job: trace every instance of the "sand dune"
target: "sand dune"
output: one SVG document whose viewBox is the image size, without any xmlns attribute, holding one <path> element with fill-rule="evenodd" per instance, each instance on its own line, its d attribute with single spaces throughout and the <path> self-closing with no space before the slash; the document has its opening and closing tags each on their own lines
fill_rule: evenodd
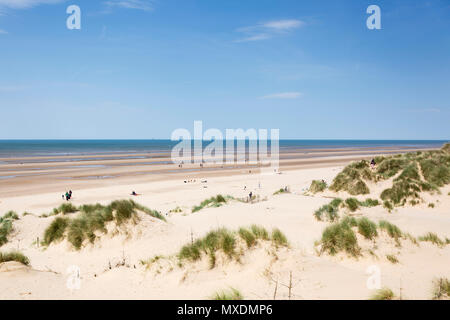
<svg viewBox="0 0 450 320">
<path fill-rule="evenodd" d="M 438 277 L 450 278 L 450 245 L 437 246 L 428 242 L 420 242 L 418 246 L 408 239 L 401 239 L 400 245 L 383 233 L 375 241 L 367 240 L 358 234 L 358 242 L 363 252 L 362 256 L 355 258 L 342 253 L 332 257 L 325 253 L 319 254 L 317 243 L 329 222 L 317 221 L 313 215 L 314 211 L 338 195 L 344 199 L 350 197 L 346 192 L 326 192 L 314 194 L 306 192 L 313 179 L 324 179 L 329 185 L 343 165 L 283 170 L 282 174 L 261 175 L 249 172 L 231 175 L 211 174 L 204 178 L 207 182 L 195 175 L 188 178 L 196 181 L 187 183 L 179 175 L 174 178 L 154 181 L 150 179 L 135 182 L 115 180 L 114 184 L 106 185 L 86 184 L 84 188 L 74 189 L 73 205 L 100 203 L 104 205 L 114 200 L 131 198 L 138 203 L 161 212 L 166 222 L 140 212 L 138 224 L 127 224 L 123 230 L 99 235 L 94 244 L 84 243 L 80 250 L 75 250 L 67 240 L 45 247 L 36 245 L 55 216 L 39 217 L 63 203 L 59 194 L 45 188 L 31 193 L 2 197 L 0 204 L 0 212 L 14 210 L 20 214 L 25 211 L 32 213 L 14 221 L 14 230 L 0 251 L 19 250 L 30 259 L 30 266 L 23 266 L 15 262 L 0 264 L 0 299 L 210 299 L 215 292 L 232 287 L 238 289 L 245 299 L 273 299 L 278 280 L 276 299 L 289 299 L 289 291 L 285 286 L 292 275 L 291 299 L 368 299 L 375 290 L 367 287 L 367 267 L 374 266 L 380 269 L 382 286 L 391 288 L 396 295 L 406 299 L 431 299 L 432 281 Z M 253 224 L 260 225 L 268 229 L 279 228 L 287 237 L 290 246 L 276 248 L 269 242 L 260 242 L 254 247 L 243 252 L 239 261 L 218 256 L 216 266 L 212 269 L 204 256 L 200 261 L 179 263 L 176 256 L 182 246 L 202 237 L 209 231 L 221 227 L 235 230 Z M 361 208 L 350 215 L 356 217 L 365 216 L 376 222 L 386 220 L 395 224 L 404 232 L 417 237 L 432 231 L 443 239 L 450 236 L 450 186 L 441 187 L 441 194 L 422 194 L 426 201 L 416 206 L 399 207 L 390 213 L 383 207 Z M 228 195 L 238 199 L 247 197 L 250 191 L 259 196 L 259 201 L 249 203 L 233 200 L 219 207 L 207 207 L 195 213 L 191 212 L 192 207 L 217 194 Z M 378 197 L 382 189 L 393 181 L 387 180 L 378 185 L 370 185 L 371 195 L 357 196 L 360 200 Z M 274 196 L 274 191 L 287 186 L 291 192 Z M 149 266 L 140 263 L 156 256 L 163 256 Z M 130 190 L 137 190 L 142 195 L 135 197 L 129 196 Z M 388 255 L 395 256 L 399 263 L 393 263 L 387 259 Z M 79 212 L 65 215 L 70 218 L 78 217 Z M 74 277 L 73 266 L 80 272 Z M 428 207 L 430 201 L 436 204 L 434 208 Z"/>
</svg>

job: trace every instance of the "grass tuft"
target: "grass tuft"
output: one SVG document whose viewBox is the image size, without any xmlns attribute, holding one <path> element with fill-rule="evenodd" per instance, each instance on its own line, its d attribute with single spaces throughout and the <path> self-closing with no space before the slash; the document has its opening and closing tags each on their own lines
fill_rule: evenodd
<svg viewBox="0 0 450 320">
<path fill-rule="evenodd" d="M 114 222 L 118 227 L 131 220 L 134 222 L 138 219 L 136 210 L 138 210 L 162 220 L 166 220 L 159 213 L 155 211 L 138 204 L 131 200 L 119 200 L 111 202 L 107 207 L 100 204 L 90 205 L 84 205 L 79 208 L 81 212 L 77 217 L 71 219 L 69 218 L 59 217 L 54 220 L 44 232 L 44 239 L 43 243 L 48 246 L 52 243 L 64 239 L 65 236 L 75 249 L 79 250 L 87 240 L 92 244 L 96 240 L 98 233 L 107 233 L 105 225 L 109 222 Z"/>
<path fill-rule="evenodd" d="M 219 292 L 216 292 L 213 297 L 213 300 L 243 300 L 243 296 L 238 290 L 234 288 L 229 288 L 231 289 L 227 291 L 223 290 Z"/>
<path fill-rule="evenodd" d="M 192 213 L 197 212 L 205 208 L 206 207 L 219 207 L 226 203 L 227 203 L 228 199 L 232 199 L 232 197 L 225 197 L 219 194 L 218 196 L 212 197 L 201 202 L 200 205 L 194 206 L 192 209 Z"/>
<path fill-rule="evenodd" d="M 45 245 L 49 245 L 50 243 L 58 241 L 64 238 L 64 234 L 68 225 L 70 220 L 67 218 L 62 217 L 58 217 L 54 220 L 53 220 L 49 227 L 45 230 L 43 244 Z"/>
<path fill-rule="evenodd" d="M 78 208 L 71 203 L 64 203 L 62 204 L 55 210 L 59 213 L 65 214 L 74 213 L 78 211 Z"/>
<path fill-rule="evenodd" d="M 388 288 L 383 288 L 378 290 L 371 296 L 371 300 L 392 300 L 396 297 L 395 296 L 392 290 Z"/>
<path fill-rule="evenodd" d="M 344 220 L 339 223 L 335 223 L 327 227 L 323 232 L 322 237 L 320 242 L 322 246 L 321 248 L 321 252 L 326 252 L 331 255 L 335 255 L 339 252 L 343 251 L 352 256 L 358 256 L 360 253 L 360 249 L 357 243 L 357 239 L 355 234 L 351 227 L 353 220 Z"/>
<path fill-rule="evenodd" d="M 348 209 L 352 212 L 356 211 L 359 207 L 359 201 L 355 198 L 348 198 L 345 200 L 345 204 Z"/>
<path fill-rule="evenodd" d="M 378 236 L 377 228 L 376 224 L 365 217 L 363 217 L 357 221 L 358 227 L 358 232 L 362 235 L 367 239 L 371 240 L 376 237 Z"/>
<path fill-rule="evenodd" d="M 338 198 L 332 200 L 329 204 L 323 205 L 322 207 L 315 211 L 314 215 L 317 220 L 321 221 L 325 218 L 323 216 L 325 215 L 326 220 L 333 222 L 339 219 L 339 214 L 338 216 L 339 207 L 342 203 L 342 199 Z"/>
<path fill-rule="evenodd" d="M 442 246 L 447 243 L 445 242 L 438 237 L 435 233 L 429 232 L 423 236 L 419 237 L 419 241 L 428 242 L 430 242 L 438 246 Z"/>
<path fill-rule="evenodd" d="M 186 260 L 194 262 L 200 260 L 204 254 L 209 258 L 211 268 L 214 268 L 216 261 L 216 255 L 218 252 L 222 252 L 230 258 L 234 258 L 238 259 L 239 255 L 236 249 L 238 237 L 244 241 L 249 249 L 254 246 L 261 240 L 267 241 L 271 239 L 275 246 L 287 246 L 288 242 L 283 233 L 279 229 L 274 229 L 270 238 L 268 231 L 262 227 L 253 225 L 249 228 L 240 228 L 237 233 L 224 228 L 217 229 L 209 232 L 203 237 L 189 244 L 184 245 L 180 250 L 177 257 L 181 260 Z"/>
<path fill-rule="evenodd" d="M 272 232 L 272 242 L 277 246 L 288 246 L 288 242 L 286 236 L 277 228 L 275 228 Z"/>
<path fill-rule="evenodd" d="M 248 248 L 249 248 L 255 245 L 257 241 L 255 234 L 249 230 L 245 228 L 240 228 L 238 232 L 239 236 L 246 242 Z"/>
<path fill-rule="evenodd" d="M 386 255 L 386 257 L 391 263 L 396 264 L 399 262 L 398 258 L 394 255 Z"/>
<path fill-rule="evenodd" d="M 323 180 L 313 180 L 309 188 L 309 191 L 313 193 L 323 192 L 327 187 L 327 185 L 325 181 Z"/>
<path fill-rule="evenodd" d="M 18 215 L 13 211 L 9 211 L 1 217 L 0 218 L 0 247 L 4 245 L 8 242 L 8 237 L 11 233 L 13 230 L 13 223 L 14 221 L 19 219 Z"/>
<path fill-rule="evenodd" d="M 270 239 L 268 231 L 263 227 L 261 226 L 256 225 L 252 225 L 250 228 L 252 232 L 255 236 L 257 239 L 268 240 Z"/>
<path fill-rule="evenodd" d="M 20 252 L 16 251 L 12 251 L 7 253 L 1 253 L 0 251 L 0 264 L 3 263 L 7 262 L 14 261 L 21 263 L 25 265 L 29 265 L 30 262 L 28 258 Z"/>
<path fill-rule="evenodd" d="M 380 229 L 385 230 L 391 238 L 398 239 L 402 236 L 402 233 L 400 229 L 395 225 L 385 220 L 381 220 L 379 223 L 379 225 Z"/>
<path fill-rule="evenodd" d="M 435 300 L 446 299 L 450 299 L 450 281 L 446 278 L 440 278 L 436 280 L 435 280 L 433 284 L 433 299 Z"/>
</svg>

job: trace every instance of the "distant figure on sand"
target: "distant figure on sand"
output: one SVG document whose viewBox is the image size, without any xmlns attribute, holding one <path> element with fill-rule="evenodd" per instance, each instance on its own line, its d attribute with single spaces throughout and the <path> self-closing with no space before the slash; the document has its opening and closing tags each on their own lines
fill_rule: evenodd
<svg viewBox="0 0 450 320">
<path fill-rule="evenodd" d="M 252 197 L 253 195 L 251 191 L 249 194 L 249 201 L 253 200 L 252 199 Z"/>
<path fill-rule="evenodd" d="M 372 159 L 370 163 L 371 168 L 374 169 L 376 164 L 374 159 Z"/>
<path fill-rule="evenodd" d="M 131 195 L 135 196 L 139 195 L 134 191 L 132 191 Z"/>
</svg>

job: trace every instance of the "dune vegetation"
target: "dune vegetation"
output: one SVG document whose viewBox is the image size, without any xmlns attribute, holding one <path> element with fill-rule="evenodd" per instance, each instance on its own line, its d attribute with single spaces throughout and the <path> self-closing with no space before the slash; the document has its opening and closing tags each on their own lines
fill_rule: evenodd
<svg viewBox="0 0 450 320">
<path fill-rule="evenodd" d="M 337 198 L 332 200 L 329 204 L 324 205 L 315 211 L 314 214 L 315 218 L 320 221 L 324 220 L 324 219 L 332 222 L 336 221 L 339 217 L 339 207 L 343 201 L 339 198 Z"/>
<path fill-rule="evenodd" d="M 327 187 L 327 185 L 325 181 L 323 180 L 313 180 L 309 188 L 309 191 L 313 193 L 323 192 Z"/>
<path fill-rule="evenodd" d="M 354 198 L 347 198 L 345 201 L 339 198 L 335 198 L 328 204 L 324 205 L 315 211 L 314 214 L 315 218 L 320 221 L 326 220 L 327 221 L 333 222 L 339 219 L 339 210 L 342 209 L 347 208 L 350 212 L 354 212 L 361 207 L 370 207 L 377 206 L 380 204 L 378 200 L 371 199 L 369 198 L 363 201 L 359 201 L 358 199 Z"/>
<path fill-rule="evenodd" d="M 68 242 L 72 244 L 75 249 L 80 250 L 86 240 L 93 244 L 99 234 L 103 234 L 107 233 L 106 224 L 112 222 L 118 227 L 130 221 L 136 224 L 139 220 L 137 210 L 164 221 L 164 217 L 158 212 L 150 209 L 138 204 L 131 200 L 121 200 L 111 202 L 107 207 L 100 204 L 90 205 L 83 205 L 78 208 L 80 214 L 73 218 L 63 217 L 56 217 L 44 232 L 43 244 L 47 246 L 53 243 L 67 238 Z"/>
<path fill-rule="evenodd" d="M 189 244 L 183 246 L 179 252 L 178 257 L 180 261 L 187 260 L 192 262 L 200 260 L 203 256 L 207 256 L 210 262 L 210 267 L 213 268 L 216 264 L 216 256 L 219 252 L 231 259 L 239 260 L 245 248 L 249 249 L 255 246 L 261 241 L 272 241 L 272 244 L 277 247 L 282 246 L 288 246 L 288 242 L 285 235 L 279 229 L 274 229 L 271 234 L 264 228 L 259 226 L 254 225 L 249 228 L 240 228 L 237 232 L 222 228 L 208 232 L 205 236 Z M 241 247 L 241 243 L 245 246 Z"/>
<path fill-rule="evenodd" d="M 320 254 L 325 252 L 331 255 L 334 255 L 340 252 L 345 252 L 349 255 L 355 257 L 360 255 L 361 248 L 359 247 L 356 235 L 352 227 L 357 226 L 357 221 L 353 218 L 345 218 L 338 222 L 337 222 L 325 228 L 322 234 L 322 237 L 319 243 L 321 246 Z"/>
<path fill-rule="evenodd" d="M 30 261 L 29 260 L 26 256 L 21 253 L 17 251 L 13 251 L 5 253 L 0 252 L 0 264 L 2 263 L 14 261 L 21 263 L 24 265 L 29 265 Z"/>
<path fill-rule="evenodd" d="M 392 290 L 388 288 L 383 288 L 378 290 L 371 296 L 371 300 L 392 300 L 396 297 L 395 296 Z"/>
<path fill-rule="evenodd" d="M 243 296 L 238 290 L 234 288 L 230 288 L 229 290 L 223 290 L 215 293 L 212 298 L 214 300 L 228 300 L 232 301 L 233 300 L 243 300 Z"/>
<path fill-rule="evenodd" d="M 450 281 L 446 278 L 439 278 L 434 281 L 433 286 L 433 299 L 436 300 L 446 299 L 450 299 Z"/>
<path fill-rule="evenodd" d="M 445 241 L 439 238 L 439 236 L 434 233 L 430 232 L 429 232 L 423 236 L 419 237 L 419 241 L 427 242 L 431 242 L 431 243 L 441 247 L 448 243 L 448 241 Z"/>
<path fill-rule="evenodd" d="M 287 187 L 283 188 L 281 188 L 273 193 L 273 195 L 277 195 L 286 193 L 290 193 L 289 188 Z"/>
<path fill-rule="evenodd" d="M 414 205 L 421 201 L 420 192 L 439 192 L 439 188 L 444 186 L 450 183 L 450 144 L 446 144 L 441 150 L 408 153 L 385 157 L 381 156 L 375 158 L 376 165 L 375 169 L 371 169 L 369 161 L 365 160 L 354 162 L 343 169 L 335 178 L 329 188 L 331 190 L 336 192 L 341 191 L 345 191 L 352 195 L 362 195 L 371 193 L 366 182 L 377 182 L 393 178 L 393 183 L 391 187 L 386 189 L 381 193 L 380 198 L 384 201 L 384 205 L 388 210 L 392 210 L 396 206 L 402 206 L 408 203 Z"/>
<path fill-rule="evenodd" d="M 18 220 L 19 218 L 17 214 L 13 211 L 9 211 L 1 217 L 0 218 L 0 247 L 4 245 L 8 242 L 8 237 L 13 230 L 13 224 L 14 220 Z"/>
<path fill-rule="evenodd" d="M 192 213 L 197 212 L 207 207 L 219 207 L 226 203 L 230 200 L 234 198 L 230 196 L 224 196 L 219 194 L 203 201 L 198 205 L 193 207 L 192 209 Z"/>
<path fill-rule="evenodd" d="M 387 260 L 391 262 L 392 264 L 396 264 L 400 262 L 399 261 L 397 257 L 395 255 L 389 254 L 390 255 L 386 255 Z"/>
<path fill-rule="evenodd" d="M 394 240 L 397 246 L 401 246 L 401 239 L 410 241 L 414 244 L 419 246 L 418 241 L 425 241 L 430 242 L 440 247 L 450 244 L 450 239 L 446 238 L 445 241 L 439 238 L 436 234 L 429 232 L 424 236 L 416 238 L 408 233 L 404 233 L 395 225 L 383 219 L 377 224 L 365 217 L 357 218 L 346 216 L 343 219 L 330 225 L 324 229 L 321 240 L 315 243 L 320 246 L 319 256 L 323 252 L 334 255 L 340 252 L 344 252 L 351 256 L 356 257 L 361 255 L 361 249 L 358 243 L 356 232 L 366 239 L 373 241 L 383 233 Z M 393 263 L 397 263 L 398 259 L 392 255 L 386 258 Z"/>
</svg>

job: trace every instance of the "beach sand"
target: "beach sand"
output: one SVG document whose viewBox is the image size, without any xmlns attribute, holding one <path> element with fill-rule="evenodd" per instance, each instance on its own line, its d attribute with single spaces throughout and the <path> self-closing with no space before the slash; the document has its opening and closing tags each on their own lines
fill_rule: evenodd
<svg viewBox="0 0 450 320">
<path fill-rule="evenodd" d="M 35 164 L 6 164 L 0 169 L 14 175 L 26 175 L 0 181 L 0 214 L 13 210 L 20 214 L 20 219 L 14 222 L 14 231 L 0 251 L 19 250 L 30 259 L 30 266 L 24 266 L 15 262 L 0 263 L 0 299 L 210 299 L 215 292 L 232 287 L 238 289 L 245 299 L 273 299 L 277 281 L 276 299 L 368 299 L 375 290 L 367 286 L 370 267 L 379 268 L 382 287 L 388 287 L 399 297 L 406 299 L 431 299 L 433 281 L 438 277 L 450 278 L 450 246 L 439 247 L 427 242 L 420 242 L 419 246 L 403 239 L 400 247 L 382 236 L 377 244 L 357 238 L 367 247 L 371 246 L 377 255 L 355 258 L 340 254 L 332 256 L 317 253 L 315 241 L 319 240 L 327 223 L 317 221 L 313 215 L 314 211 L 337 196 L 348 199 L 348 194 L 327 192 L 314 195 L 305 193 L 314 179 L 324 179 L 328 184 L 351 160 L 367 158 L 379 153 L 397 152 L 401 150 L 385 150 L 362 152 L 347 150 L 348 154 L 329 151 L 316 158 L 283 155 L 281 162 L 281 174 L 260 174 L 258 168 L 215 168 L 221 170 L 199 170 L 193 165 L 183 167 L 197 171 L 182 171 L 174 164 L 126 165 L 137 160 L 109 160 L 89 161 L 89 165 L 106 167 L 68 168 L 63 162 L 42 163 L 37 170 Z M 143 214 L 138 224 L 128 226 L 128 230 L 113 236 L 109 233 L 78 251 L 74 250 L 66 240 L 45 248 L 36 244 L 55 216 L 44 218 L 38 216 L 62 204 L 61 194 L 70 189 L 75 193 L 71 202 L 75 205 L 99 203 L 106 204 L 114 200 L 129 199 L 161 212 L 166 218 L 167 222 Z M 216 267 L 210 268 L 207 259 L 178 265 L 174 257 L 183 245 L 203 236 L 209 231 L 221 227 L 235 230 L 253 224 L 262 225 L 268 229 L 279 228 L 287 237 L 290 246 L 276 249 L 269 243 L 262 243 L 243 253 L 239 262 L 219 256 Z M 372 221 L 386 220 L 395 224 L 402 230 L 416 237 L 432 231 L 442 238 L 450 237 L 450 186 L 445 186 L 439 195 L 423 195 L 427 202 L 419 205 L 396 208 L 391 214 L 381 206 L 360 209 L 354 214 L 369 217 Z M 191 208 L 207 198 L 220 194 L 245 199 L 250 191 L 262 200 L 252 203 L 232 201 L 218 208 L 207 208 L 191 214 Z M 370 185 L 371 194 L 358 199 L 376 198 L 382 190 L 383 185 Z M 165 256 L 148 267 L 140 263 L 157 255 Z M 400 260 L 395 265 L 385 258 L 390 253 Z M 277 195 L 273 192 L 287 186 L 291 192 Z M 293 283 L 290 296 L 287 287 L 291 274 Z M 135 197 L 129 196 L 132 189 L 140 194 Z M 73 270 L 79 270 L 79 277 L 73 278 Z M 183 212 L 169 212 L 179 206 Z M 426 205 L 431 201 L 436 204 L 433 209 Z M 21 216 L 25 211 L 33 214 Z M 161 156 L 158 161 L 168 160 Z"/>
</svg>

